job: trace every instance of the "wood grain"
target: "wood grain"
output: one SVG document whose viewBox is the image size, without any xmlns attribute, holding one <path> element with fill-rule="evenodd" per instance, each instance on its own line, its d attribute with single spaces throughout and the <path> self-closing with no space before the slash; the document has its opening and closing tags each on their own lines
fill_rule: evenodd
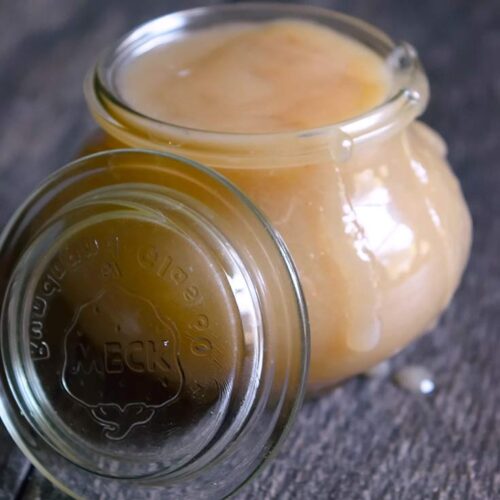
<svg viewBox="0 0 500 500">
<path fill-rule="evenodd" d="M 239 492 L 237 499 L 309 498 L 314 499 L 500 499 L 500 256 L 500 1 L 456 0 L 407 2 L 394 0 L 336 0 L 314 3 L 329 6 L 361 17 L 383 28 L 396 39 L 406 39 L 417 47 L 430 77 L 433 97 L 425 120 L 442 132 L 449 144 L 451 161 L 461 181 L 475 221 L 475 237 L 471 261 L 459 292 L 434 333 L 422 339 L 394 359 L 394 367 L 410 362 L 425 364 L 435 375 L 438 391 L 426 398 L 403 392 L 388 379 L 378 380 L 358 378 L 305 404 L 291 435 L 277 457 L 255 481 Z M 197 2 L 135 0 L 0 0 L 0 225 L 4 224 L 18 204 L 45 176 L 71 159 L 94 126 L 86 110 L 81 89 L 83 77 L 100 49 L 135 24 L 163 13 L 202 4 Z M 13 498 L 54 500 L 64 497 L 28 465 L 3 428 L 0 428 L 0 500 Z"/>
</svg>

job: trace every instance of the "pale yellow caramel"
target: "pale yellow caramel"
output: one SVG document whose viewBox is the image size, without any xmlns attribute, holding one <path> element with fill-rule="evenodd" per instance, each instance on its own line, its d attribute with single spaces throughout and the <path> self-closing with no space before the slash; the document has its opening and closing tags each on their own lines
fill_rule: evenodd
<svg viewBox="0 0 500 500">
<path fill-rule="evenodd" d="M 374 53 L 360 44 L 327 28 L 307 22 L 287 20 L 258 24 L 229 24 L 201 31 L 168 44 L 162 45 L 144 54 L 133 63 L 125 67 L 121 75 L 121 93 L 124 100 L 132 107 L 153 118 L 191 128 L 215 131 L 249 133 L 279 132 L 317 127 L 345 120 L 361 113 L 382 102 L 388 93 L 389 79 L 385 67 Z"/>
<path fill-rule="evenodd" d="M 183 155 L 214 168 L 235 183 L 267 216 L 284 238 L 298 270 L 308 306 L 312 338 L 310 383 L 314 385 L 330 384 L 367 369 L 399 350 L 434 324 L 458 286 L 469 253 L 471 237 L 471 221 L 461 190 L 446 160 L 446 152 L 440 137 L 421 123 L 415 123 L 355 146 L 349 159 L 340 163 L 335 155 L 309 151 L 306 156 L 289 156 L 301 150 L 298 135 L 289 134 L 289 149 L 281 141 L 274 157 L 267 152 L 262 157 L 252 145 L 252 136 L 246 136 L 249 152 L 232 156 L 233 133 L 208 141 L 204 134 L 170 127 L 163 129 L 154 121 L 145 122 L 117 108 L 113 117 L 122 127 L 109 126 L 105 120 L 100 123 L 114 135 L 98 147 L 104 148 L 121 144 L 150 147 Z M 266 133 L 315 128 L 358 116 L 381 104 L 392 91 L 385 61 L 356 41 L 314 23 L 286 20 L 259 24 L 229 24 L 194 33 L 136 56 L 120 71 L 120 98 L 131 108 L 148 117 L 180 126 L 215 132 Z"/>
</svg>

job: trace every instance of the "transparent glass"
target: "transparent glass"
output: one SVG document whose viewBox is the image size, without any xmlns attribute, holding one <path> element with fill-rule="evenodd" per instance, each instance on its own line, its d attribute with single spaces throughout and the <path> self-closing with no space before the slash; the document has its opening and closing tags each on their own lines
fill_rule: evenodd
<svg viewBox="0 0 500 500">
<path fill-rule="evenodd" d="M 213 170 L 168 154 L 128 149 L 97 154 L 78 160 L 55 173 L 15 214 L 0 238 L 0 291 L 3 301 L 0 323 L 2 362 L 0 370 L 0 415 L 9 432 L 30 460 L 61 489 L 76 497 L 149 498 L 223 498 L 249 479 L 272 453 L 293 420 L 303 396 L 309 355 L 307 315 L 296 272 L 282 240 L 247 198 Z"/>
<path fill-rule="evenodd" d="M 429 95 L 427 79 L 414 49 L 406 43 L 397 45 L 387 36 L 371 26 L 354 18 L 315 7 L 271 4 L 246 4 L 202 8 L 161 17 L 134 29 L 104 53 L 86 80 L 85 90 L 90 110 L 106 134 L 88 147 L 95 150 L 125 145 L 174 152 L 210 166 L 239 186 L 267 216 L 286 242 L 298 270 L 308 305 L 312 336 L 310 385 L 316 387 L 332 384 L 368 368 L 396 352 L 433 325 L 449 302 L 458 285 L 468 257 L 471 238 L 471 219 L 458 183 L 447 162 L 445 143 L 435 132 L 416 120 L 426 107 Z M 314 21 L 355 39 L 377 53 L 391 71 L 393 89 L 386 101 L 360 116 L 319 128 L 292 132 L 257 134 L 220 133 L 209 130 L 195 130 L 156 120 L 131 107 L 122 99 L 117 83 L 119 69 L 142 53 L 182 34 L 232 21 L 255 22 L 294 17 Z"/>
</svg>

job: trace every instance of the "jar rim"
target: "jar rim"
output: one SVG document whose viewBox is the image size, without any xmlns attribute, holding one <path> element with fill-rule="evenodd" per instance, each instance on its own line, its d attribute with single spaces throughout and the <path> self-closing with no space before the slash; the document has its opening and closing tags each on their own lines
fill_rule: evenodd
<svg viewBox="0 0 500 500">
<path fill-rule="evenodd" d="M 118 139 L 125 138 L 125 142 L 137 147 L 163 146 L 168 149 L 177 144 L 196 150 L 194 143 L 203 145 L 203 158 L 207 161 L 211 152 L 224 144 L 225 151 L 235 158 L 244 156 L 250 146 L 253 154 L 271 154 L 275 157 L 282 151 L 288 157 L 310 155 L 312 151 L 326 148 L 336 160 L 346 160 L 349 156 L 353 145 L 402 129 L 424 111 L 429 97 L 428 82 L 415 49 L 406 42 L 397 44 L 382 31 L 366 22 L 346 14 L 319 7 L 303 5 L 286 5 L 274 3 L 241 3 L 243 4 L 209 6 L 171 13 L 146 22 L 126 34 L 104 52 L 91 70 L 85 82 L 85 93 L 90 110 L 100 125 Z M 345 34 L 366 46 L 388 61 L 395 78 L 394 89 L 383 102 L 358 115 L 335 123 L 298 130 L 274 132 L 228 132 L 193 128 L 153 118 L 128 105 L 119 94 L 114 83 L 116 69 L 129 59 L 157 44 L 169 34 L 187 29 L 211 26 L 226 21 L 256 21 L 275 20 L 284 18 L 295 18 L 316 22 Z M 290 151 L 290 144 L 298 139 L 301 145 Z"/>
</svg>

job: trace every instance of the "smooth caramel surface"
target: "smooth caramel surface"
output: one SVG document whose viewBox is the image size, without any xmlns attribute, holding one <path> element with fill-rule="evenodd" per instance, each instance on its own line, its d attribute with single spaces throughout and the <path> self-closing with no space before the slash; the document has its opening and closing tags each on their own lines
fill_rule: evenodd
<svg viewBox="0 0 500 500">
<path fill-rule="evenodd" d="M 283 20 L 273 22 L 254 24 L 231 23 L 199 31 L 146 52 L 124 68 L 120 77 L 120 92 L 126 103 L 142 113 L 159 120 L 191 128 L 215 131 L 255 133 L 289 131 L 323 126 L 353 117 L 381 103 L 388 94 L 389 78 L 385 66 L 376 54 L 355 41 L 320 25 L 296 20 Z"/>
</svg>

